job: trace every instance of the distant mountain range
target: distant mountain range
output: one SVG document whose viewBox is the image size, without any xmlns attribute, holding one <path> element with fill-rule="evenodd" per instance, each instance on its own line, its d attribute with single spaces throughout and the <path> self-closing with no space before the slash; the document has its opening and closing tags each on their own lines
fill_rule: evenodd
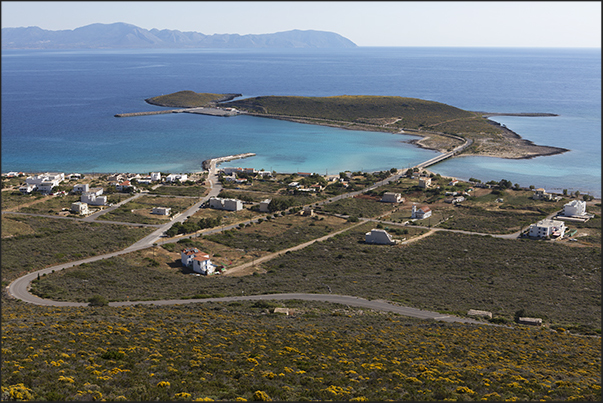
<svg viewBox="0 0 603 403">
<path fill-rule="evenodd" d="M 330 32 L 310 30 L 294 30 L 269 34 L 248 35 L 228 34 L 220 34 L 206 35 L 196 32 L 183 32 L 176 30 L 162 30 L 154 29 L 148 30 L 126 23 L 119 23 L 107 24 L 96 23 L 71 30 L 50 31 L 36 27 L 2 28 L 1 33 L 2 49 L 127 49 L 150 48 L 349 48 L 358 47 L 355 43 L 338 34 Z"/>
</svg>

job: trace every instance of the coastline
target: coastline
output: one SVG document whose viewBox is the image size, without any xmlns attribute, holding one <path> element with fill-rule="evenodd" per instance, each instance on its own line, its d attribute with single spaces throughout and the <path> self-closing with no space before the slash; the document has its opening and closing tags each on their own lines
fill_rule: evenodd
<svg viewBox="0 0 603 403">
<path fill-rule="evenodd" d="M 474 145 L 465 151 L 452 157 L 471 156 L 477 156 L 507 159 L 531 159 L 537 157 L 555 155 L 570 151 L 569 149 L 551 146 L 537 145 L 530 140 L 524 139 L 517 133 L 503 126 L 497 122 L 487 119 L 490 124 L 502 130 L 503 134 L 499 141 L 494 141 L 490 138 L 469 137 L 474 141 Z M 327 121 L 322 122 L 318 119 L 312 118 L 304 118 L 289 116 L 248 113 L 247 115 L 266 118 L 282 120 L 298 123 L 309 124 L 339 128 L 349 130 L 375 132 L 389 132 L 395 134 L 410 135 L 423 137 L 419 139 L 407 140 L 403 142 L 425 149 L 445 153 L 451 146 L 450 136 L 444 133 L 413 130 L 394 131 L 384 126 L 380 126 L 358 123 Z M 521 116 L 532 117 L 559 116 L 554 114 L 544 113 L 497 113 L 475 112 L 481 114 L 485 117 L 492 116 Z"/>
</svg>

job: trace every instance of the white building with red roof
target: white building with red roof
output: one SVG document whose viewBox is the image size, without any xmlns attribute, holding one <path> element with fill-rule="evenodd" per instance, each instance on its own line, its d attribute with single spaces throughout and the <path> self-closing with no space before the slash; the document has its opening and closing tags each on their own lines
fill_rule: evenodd
<svg viewBox="0 0 603 403">
<path fill-rule="evenodd" d="M 209 254 L 200 251 L 196 248 L 186 248 L 181 251 L 181 261 L 183 266 L 186 267 L 192 268 L 194 272 L 206 275 L 210 275 L 214 273 L 215 267 L 211 262 Z"/>
<path fill-rule="evenodd" d="M 411 215 L 411 219 L 424 219 L 429 217 L 432 215 L 432 211 L 428 206 L 424 206 L 418 209 L 417 209 L 416 205 L 412 205 Z"/>
</svg>

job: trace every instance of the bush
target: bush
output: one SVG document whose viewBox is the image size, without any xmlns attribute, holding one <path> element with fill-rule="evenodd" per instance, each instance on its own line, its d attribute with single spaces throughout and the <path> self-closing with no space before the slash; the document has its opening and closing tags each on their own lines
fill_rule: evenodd
<svg viewBox="0 0 603 403">
<path fill-rule="evenodd" d="M 106 306 L 109 304 L 108 303 L 107 299 L 99 295 L 95 295 L 97 296 L 93 296 L 88 299 L 89 305 L 90 306 Z"/>
</svg>

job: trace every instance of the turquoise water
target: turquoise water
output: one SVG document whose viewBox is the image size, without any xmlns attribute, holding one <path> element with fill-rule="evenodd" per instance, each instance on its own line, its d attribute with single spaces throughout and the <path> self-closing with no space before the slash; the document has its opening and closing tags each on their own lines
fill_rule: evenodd
<svg viewBox="0 0 603 403">
<path fill-rule="evenodd" d="M 495 119 L 536 144 L 564 147 L 572 151 L 561 155 L 522 160 L 470 157 L 449 160 L 429 168 L 438 173 L 465 179 L 473 176 L 484 181 L 506 179 L 524 186 L 579 190 L 600 196 L 601 104 L 600 49 L 382 48 L 361 48 L 340 50 L 222 49 L 117 51 L 111 50 L 68 51 L 2 51 L 2 171 L 129 172 L 187 172 L 200 170 L 203 159 L 253 151 L 258 156 L 228 164 L 287 172 L 337 173 L 346 170 L 372 171 L 407 167 L 435 156 L 435 152 L 408 145 L 409 136 L 352 131 L 244 116 L 226 118 L 187 114 L 116 118 L 113 114 L 162 109 L 144 103 L 145 98 L 182 90 L 219 93 L 240 93 L 245 96 L 274 95 L 327 96 L 340 95 L 394 95 L 439 101 L 467 110 L 498 112 L 549 112 L 560 116 L 541 118 L 499 117 Z"/>
</svg>

